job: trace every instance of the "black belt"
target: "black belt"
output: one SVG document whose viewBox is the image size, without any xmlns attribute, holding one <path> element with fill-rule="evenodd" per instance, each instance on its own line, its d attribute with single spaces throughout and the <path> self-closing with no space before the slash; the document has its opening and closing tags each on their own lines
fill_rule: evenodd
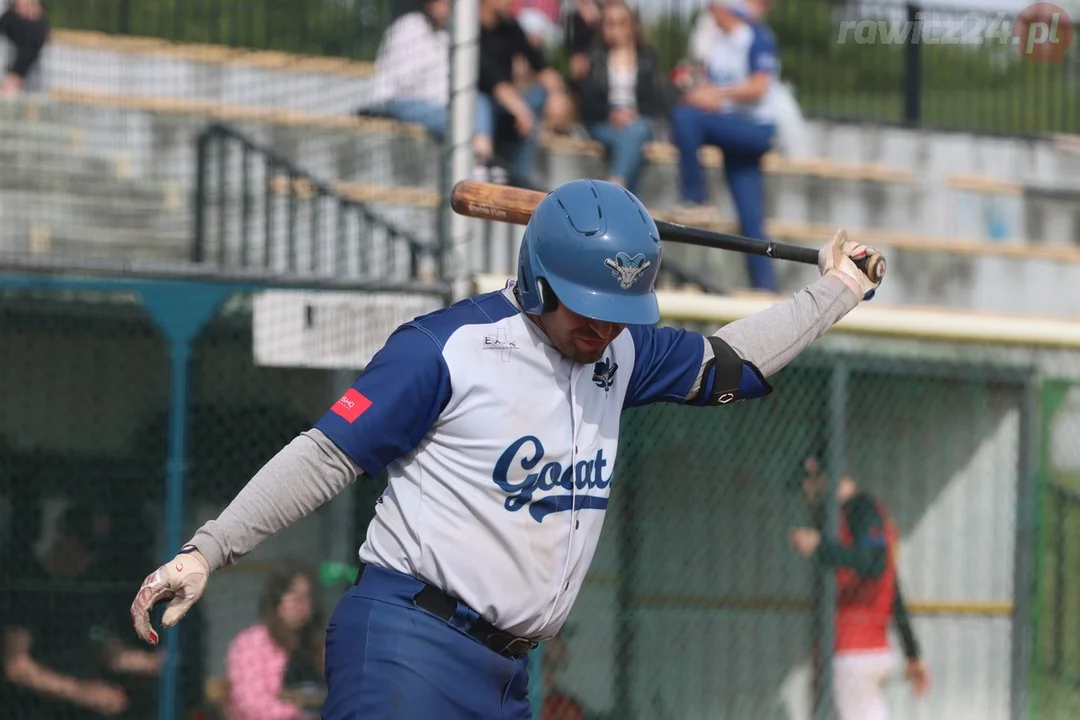
<svg viewBox="0 0 1080 720">
<path fill-rule="evenodd" d="M 511 659 L 518 659 L 526 655 L 539 645 L 531 639 L 517 637 L 501 630 L 479 616 L 465 633 L 498 654 Z M 435 586 L 423 582 L 423 588 L 413 597 L 416 606 L 449 623 L 457 612 L 458 600 Z M 359 583 L 364 571 L 362 564 L 355 583 Z"/>
</svg>

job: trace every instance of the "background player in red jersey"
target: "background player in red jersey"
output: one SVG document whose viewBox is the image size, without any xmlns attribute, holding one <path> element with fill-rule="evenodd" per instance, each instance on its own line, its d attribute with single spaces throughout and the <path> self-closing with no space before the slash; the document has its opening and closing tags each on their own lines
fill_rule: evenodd
<svg viewBox="0 0 1080 720">
<path fill-rule="evenodd" d="M 852 478 L 845 474 L 840 480 L 837 495 L 841 508 L 838 539 L 824 537 L 819 529 L 803 527 L 793 529 L 790 534 L 791 544 L 800 555 L 813 559 L 821 566 L 835 571 L 837 595 L 836 628 L 833 658 L 833 689 L 839 720 L 887 720 L 885 685 L 896 664 L 889 645 L 888 628 L 893 621 L 900 635 L 906 660 L 905 673 L 917 697 L 925 694 L 929 688 L 930 678 L 907 614 L 899 584 L 895 559 L 899 536 L 896 527 L 883 503 L 857 487 Z M 816 457 L 804 461 L 801 487 L 805 500 L 814 508 L 819 508 L 826 494 L 827 478 Z"/>
</svg>

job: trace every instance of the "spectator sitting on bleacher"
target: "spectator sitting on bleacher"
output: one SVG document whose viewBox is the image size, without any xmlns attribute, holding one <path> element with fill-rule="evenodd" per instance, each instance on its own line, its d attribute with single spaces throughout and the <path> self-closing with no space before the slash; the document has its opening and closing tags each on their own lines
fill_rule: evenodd
<svg viewBox="0 0 1080 720">
<path fill-rule="evenodd" d="M 43 720 L 87 720 L 120 714 L 129 707 L 129 697 L 120 686 L 109 680 L 126 676 L 150 677 L 159 673 L 162 653 L 132 648 L 123 643 L 110 627 L 110 598 L 98 589 L 85 584 L 100 577 L 96 570 L 109 534 L 109 516 L 87 506 L 73 505 L 64 512 L 56 526 L 50 546 L 40 557 L 26 556 L 27 565 L 18 572 L 8 571 L 3 579 L 0 608 L 3 648 L 3 678 L 0 682 L 0 707 L 12 718 Z"/>
<path fill-rule="evenodd" d="M 767 100 L 776 123 L 777 134 L 774 146 L 777 151 L 792 157 L 808 155 L 810 150 L 807 125 L 792 88 L 778 77 L 770 85 Z M 689 60 L 694 63 L 704 64 L 710 50 L 722 32 L 717 25 L 712 13 L 704 12 L 699 14 L 690 37 Z M 752 24 L 760 25 L 771 34 L 766 19 L 771 7 L 771 0 L 743 0 L 742 4 L 731 8 L 734 13 Z"/>
<path fill-rule="evenodd" d="M 569 103 L 564 84 L 558 72 L 549 65 L 544 52 L 530 42 L 520 25 L 512 16 L 513 0 L 480 0 L 480 62 L 475 144 L 482 159 L 494 159 L 497 136 L 513 135 L 513 157 L 504 159 L 512 163 L 511 171 L 517 183 L 531 185 L 541 123 L 545 120 L 554 125 L 563 125 L 569 112 Z M 524 55 L 539 81 L 522 93 L 514 84 L 514 55 Z"/>
<path fill-rule="evenodd" d="M 8 39 L 12 46 L 11 59 L 5 76 L 0 86 L 0 97 L 10 99 L 18 96 L 21 92 L 27 77 L 34 68 L 49 35 L 49 25 L 39 0 L 13 0 L 4 14 L 0 16 L 0 33 Z"/>
<path fill-rule="evenodd" d="M 449 99 L 449 79 L 447 67 L 450 55 L 450 38 L 447 29 L 451 7 L 450 0 L 422 0 L 422 10 L 405 13 L 387 28 L 376 56 L 374 80 L 373 105 L 383 113 L 401 122 L 421 124 L 438 140 L 444 140 Z"/>
<path fill-rule="evenodd" d="M 653 119 L 666 114 L 665 96 L 659 75 L 656 53 L 642 41 L 637 17 L 623 1 L 605 4 L 601 25 L 601 40 L 590 49 L 588 71 L 580 80 L 581 116 L 590 136 L 605 146 L 608 154 L 611 180 L 635 193 L 643 162 L 644 145 L 652 135 Z"/>
<path fill-rule="evenodd" d="M 575 0 L 574 9 L 566 25 L 565 46 L 569 55 L 569 74 L 571 81 L 575 83 L 585 76 L 589 68 L 589 50 L 599 35 L 602 12 L 600 0 Z"/>
<path fill-rule="evenodd" d="M 284 561 L 276 564 L 264 588 L 259 605 L 259 622 L 239 633 L 230 643 L 226 658 L 226 672 L 228 683 L 227 720 L 312 720 L 320 715 L 317 708 L 325 692 L 323 678 L 323 643 L 324 629 L 314 574 L 299 563 Z M 318 693 L 304 693 L 315 696 L 313 707 L 305 707 L 292 698 L 282 699 L 283 692 L 295 691 L 293 677 L 302 685 L 318 684 L 323 690 Z"/>
<path fill-rule="evenodd" d="M 719 31 L 705 57 L 703 76 L 684 90 L 681 104 L 672 113 L 672 136 L 679 153 L 680 190 L 684 203 L 676 212 L 682 222 L 699 223 L 716 217 L 715 211 L 707 206 L 708 188 L 698 152 L 704 144 L 718 146 L 723 153 L 723 171 L 738 214 L 741 235 L 765 240 L 763 157 L 772 149 L 777 127 L 766 97 L 776 77 L 778 62 L 775 40 L 768 28 L 760 24 L 753 24 L 732 9 L 740 4 L 740 0 L 711 0 L 710 9 Z M 765 256 L 746 255 L 751 287 L 772 292 L 777 291 L 773 261 Z"/>
</svg>

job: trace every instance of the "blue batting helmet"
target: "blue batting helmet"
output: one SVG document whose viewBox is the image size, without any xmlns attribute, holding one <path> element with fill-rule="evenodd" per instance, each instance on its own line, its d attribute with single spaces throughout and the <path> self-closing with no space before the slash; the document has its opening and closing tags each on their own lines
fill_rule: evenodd
<svg viewBox="0 0 1080 720">
<path fill-rule="evenodd" d="M 658 229 L 644 205 L 630 192 L 613 183 L 594 180 L 574 180 L 559 186 L 538 204 L 525 230 L 519 256 L 518 283 L 523 310 L 533 314 L 553 310 L 560 301 L 573 312 L 588 318 L 622 324 L 651 325 L 659 321 L 659 309 L 654 287 L 661 260 L 661 247 Z"/>
</svg>

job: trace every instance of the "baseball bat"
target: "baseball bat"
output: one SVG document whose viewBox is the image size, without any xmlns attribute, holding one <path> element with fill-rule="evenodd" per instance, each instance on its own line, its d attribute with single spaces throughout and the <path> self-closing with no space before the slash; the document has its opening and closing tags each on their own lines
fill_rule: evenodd
<svg viewBox="0 0 1080 720">
<path fill-rule="evenodd" d="M 451 196 L 451 208 L 459 215 L 522 225 L 526 225 L 536 207 L 546 194 L 541 192 L 492 183 L 464 179 L 455 184 Z M 765 256 L 776 259 L 814 265 L 818 264 L 818 250 L 790 244 L 760 240 L 654 219 L 662 240 Z M 887 266 L 881 253 L 874 252 L 853 262 L 873 281 L 880 284 Z"/>
</svg>

